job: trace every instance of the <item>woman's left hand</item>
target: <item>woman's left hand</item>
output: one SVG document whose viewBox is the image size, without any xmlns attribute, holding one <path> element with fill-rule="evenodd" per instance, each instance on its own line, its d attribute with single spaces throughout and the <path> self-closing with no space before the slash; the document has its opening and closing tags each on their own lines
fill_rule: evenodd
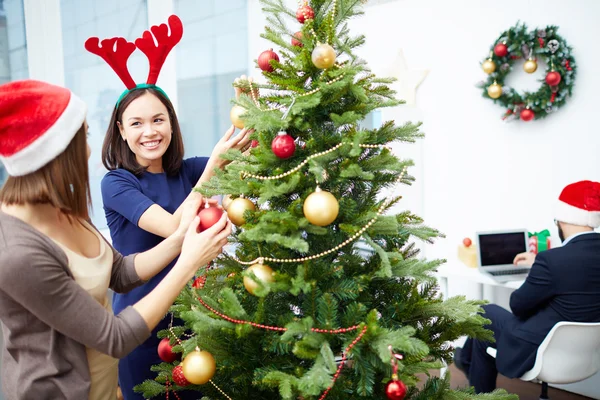
<svg viewBox="0 0 600 400">
<path fill-rule="evenodd" d="M 254 132 L 254 130 L 244 128 L 234 137 L 235 127 L 232 125 L 226 132 L 224 135 L 215 146 L 208 162 L 211 166 L 215 167 L 222 168 L 230 162 L 230 160 L 226 160 L 220 157 L 224 153 L 231 149 L 235 149 L 243 151 L 250 145 L 250 134 Z"/>
</svg>

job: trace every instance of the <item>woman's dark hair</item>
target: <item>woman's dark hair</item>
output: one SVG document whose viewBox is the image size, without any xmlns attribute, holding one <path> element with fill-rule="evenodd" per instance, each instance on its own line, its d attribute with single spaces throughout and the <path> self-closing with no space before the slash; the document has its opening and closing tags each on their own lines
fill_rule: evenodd
<svg viewBox="0 0 600 400">
<path fill-rule="evenodd" d="M 183 161 L 184 151 L 183 139 L 177 117 L 172 104 L 169 99 L 153 88 L 146 88 L 133 90 L 127 94 L 113 111 L 109 125 L 102 148 L 102 164 L 109 170 L 114 170 L 118 168 L 122 168 L 138 176 L 145 172 L 146 168 L 138 163 L 135 155 L 128 146 L 127 142 L 122 140 L 119 127 L 117 121 L 123 126 L 122 116 L 124 112 L 133 101 L 147 93 L 156 96 L 167 109 L 172 129 L 172 136 L 170 144 L 162 158 L 162 166 L 167 175 L 175 175 L 178 173 Z"/>
</svg>

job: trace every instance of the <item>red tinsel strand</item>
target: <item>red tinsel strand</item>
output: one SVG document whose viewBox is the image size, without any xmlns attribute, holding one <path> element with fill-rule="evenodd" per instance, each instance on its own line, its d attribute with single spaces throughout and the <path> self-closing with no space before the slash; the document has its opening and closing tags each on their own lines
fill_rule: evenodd
<svg viewBox="0 0 600 400">
<path fill-rule="evenodd" d="M 287 331 L 287 328 L 283 327 L 270 326 L 244 320 L 240 320 L 232 318 L 212 308 L 199 297 L 198 298 L 199 302 L 206 308 L 223 319 L 236 324 L 245 324 L 250 325 L 257 328 L 274 331 L 279 331 L 283 332 Z M 313 332 L 331 334 L 335 334 L 344 333 L 358 329 L 360 325 L 356 325 L 351 327 L 346 328 L 342 328 L 331 330 L 315 328 L 311 328 L 312 333 Z"/>
<path fill-rule="evenodd" d="M 544 46 L 544 42 L 543 38 L 538 37 L 538 40 L 540 48 L 543 48 Z"/>
<path fill-rule="evenodd" d="M 171 385 L 169 379 L 167 379 L 166 382 L 165 387 L 166 385 L 166 400 L 169 400 L 169 394 Z M 175 397 L 177 400 L 181 400 L 179 396 L 177 395 L 176 391 L 173 390 L 173 393 Z"/>
<path fill-rule="evenodd" d="M 513 55 L 511 55 L 511 59 L 515 60 L 521 58 L 521 56 Z"/>
<path fill-rule="evenodd" d="M 363 337 L 367 330 L 367 326 L 364 326 L 361 332 L 354 340 L 344 351 L 342 355 L 342 359 L 334 376 L 331 385 L 327 388 L 323 394 L 318 400 L 323 400 L 328 394 L 331 389 L 334 385 L 339 376 L 347 358 L 348 353 Z"/>
<path fill-rule="evenodd" d="M 551 95 L 550 102 L 554 102 L 555 101 L 556 93 L 552 93 Z"/>
<path fill-rule="evenodd" d="M 512 114 L 513 114 L 513 111 L 510 109 L 508 109 L 505 114 L 502 118 L 502 120 L 505 120 L 506 118 Z"/>
</svg>

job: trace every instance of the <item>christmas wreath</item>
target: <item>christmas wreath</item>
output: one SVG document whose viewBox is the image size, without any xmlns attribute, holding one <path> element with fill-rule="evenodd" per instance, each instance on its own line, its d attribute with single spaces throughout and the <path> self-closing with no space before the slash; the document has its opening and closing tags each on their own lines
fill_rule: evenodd
<svg viewBox="0 0 600 400">
<path fill-rule="evenodd" d="M 490 49 L 489 57 L 482 62 L 482 70 L 489 75 L 487 80 L 478 85 L 483 89 L 483 96 L 507 108 L 503 118 L 519 118 L 524 121 L 543 118 L 554 112 L 566 103 L 567 97 L 572 94 L 576 72 L 576 64 L 572 54 L 572 49 L 558 33 L 558 26 L 548 26 L 544 29 L 535 29 L 528 32 L 526 24 L 518 24 L 502 33 Z M 520 93 L 515 90 L 504 85 L 505 78 L 511 71 L 516 60 L 522 58 L 526 60 L 523 66 L 525 72 L 532 73 L 537 70 L 539 58 L 547 64 L 545 79 L 541 81 L 542 85 L 538 91 Z"/>
</svg>

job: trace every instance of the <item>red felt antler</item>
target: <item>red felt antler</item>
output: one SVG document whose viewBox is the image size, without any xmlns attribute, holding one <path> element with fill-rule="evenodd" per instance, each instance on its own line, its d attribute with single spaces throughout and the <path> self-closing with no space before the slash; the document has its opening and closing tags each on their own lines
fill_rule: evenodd
<svg viewBox="0 0 600 400">
<path fill-rule="evenodd" d="M 136 47 L 134 43 L 128 42 L 123 37 L 118 37 L 105 39 L 100 42 L 98 37 L 90 37 L 85 43 L 86 50 L 103 58 L 108 64 L 114 70 L 129 90 L 137 86 L 132 78 L 127 68 L 127 61 L 130 55 L 135 51 Z"/>
<path fill-rule="evenodd" d="M 181 20 L 175 15 L 171 15 L 168 20 L 169 27 L 172 35 L 168 36 L 168 28 L 166 24 L 151 27 L 152 33 L 156 39 L 157 45 L 155 45 L 154 39 L 149 31 L 144 31 L 143 35 L 135 41 L 135 45 L 148 57 L 150 66 L 147 84 L 155 84 L 161 69 L 171 49 L 181 40 L 183 32 L 183 28 Z"/>
</svg>

